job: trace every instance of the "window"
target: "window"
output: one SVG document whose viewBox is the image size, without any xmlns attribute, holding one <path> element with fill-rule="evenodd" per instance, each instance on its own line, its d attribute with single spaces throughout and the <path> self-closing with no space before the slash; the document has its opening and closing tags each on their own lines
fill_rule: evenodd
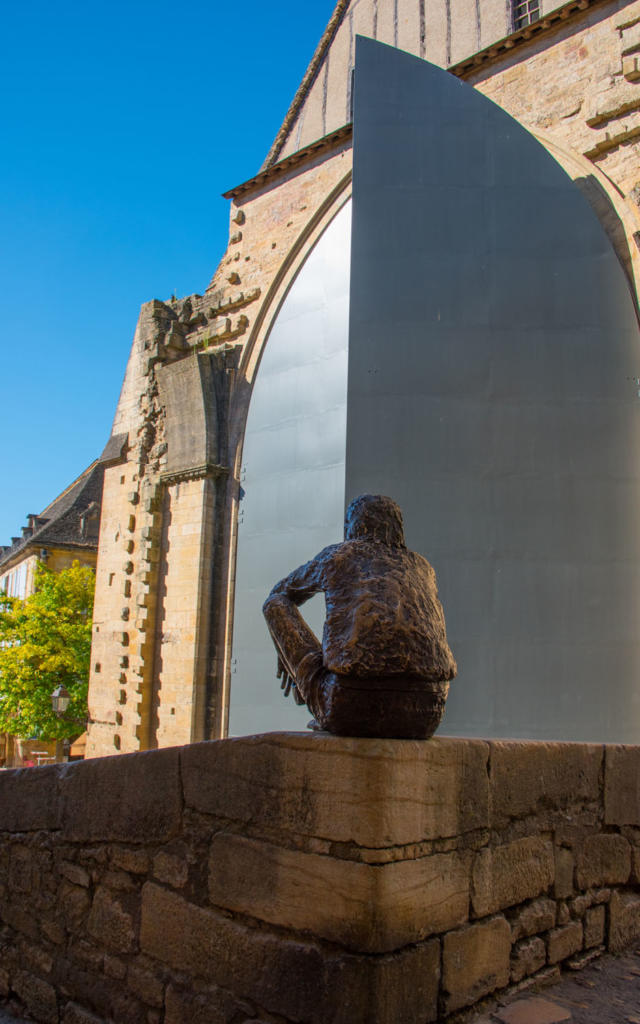
<svg viewBox="0 0 640 1024">
<path fill-rule="evenodd" d="M 540 11 L 539 0 L 513 0 L 513 29 L 516 31 L 538 20 L 540 16 Z"/>
</svg>

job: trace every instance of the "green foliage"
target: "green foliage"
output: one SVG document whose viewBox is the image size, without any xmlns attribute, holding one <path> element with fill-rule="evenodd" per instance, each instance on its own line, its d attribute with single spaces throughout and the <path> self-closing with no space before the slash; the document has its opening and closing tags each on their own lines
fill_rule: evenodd
<svg viewBox="0 0 640 1024">
<path fill-rule="evenodd" d="M 23 601 L 0 593 L 0 730 L 21 737 L 37 736 L 45 740 L 73 737 L 82 732 L 87 716 L 87 700 L 95 578 L 93 571 L 74 562 L 71 568 L 55 573 L 39 563 L 36 574 L 36 592 Z M 71 695 L 69 707 L 62 718 L 56 717 L 51 706 L 51 693 L 62 683 Z"/>
</svg>

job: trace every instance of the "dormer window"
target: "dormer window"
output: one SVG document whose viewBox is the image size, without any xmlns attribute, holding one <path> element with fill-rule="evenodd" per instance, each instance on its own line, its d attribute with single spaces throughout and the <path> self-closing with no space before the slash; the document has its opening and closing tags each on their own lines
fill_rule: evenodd
<svg viewBox="0 0 640 1024">
<path fill-rule="evenodd" d="M 540 14 L 540 5 L 539 0 L 513 0 L 513 5 L 512 9 L 513 15 L 513 30 L 516 31 L 525 27 L 533 22 L 539 20 Z"/>
</svg>

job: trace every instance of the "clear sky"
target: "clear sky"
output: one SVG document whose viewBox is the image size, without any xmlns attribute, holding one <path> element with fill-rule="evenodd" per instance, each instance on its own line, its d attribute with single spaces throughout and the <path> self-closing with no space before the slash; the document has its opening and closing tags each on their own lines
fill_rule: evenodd
<svg viewBox="0 0 640 1024">
<path fill-rule="evenodd" d="M 228 232 L 228 204 L 220 194 L 258 172 L 333 10 L 334 0 L 282 0 L 269 4 L 248 0 L 238 6 L 214 0 L 88 2 L 35 0 L 4 5 L 0 89 L 2 121 L 0 172 L 0 283 L 2 291 L 0 382 L 0 545 L 19 533 L 28 513 L 38 513 L 100 453 L 108 438 L 140 305 L 147 300 L 204 291 L 225 249 Z"/>
</svg>

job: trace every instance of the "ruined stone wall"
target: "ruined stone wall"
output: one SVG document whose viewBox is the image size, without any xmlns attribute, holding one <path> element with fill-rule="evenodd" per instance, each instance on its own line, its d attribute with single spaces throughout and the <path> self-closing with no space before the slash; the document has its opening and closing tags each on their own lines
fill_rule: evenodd
<svg viewBox="0 0 640 1024">
<path fill-rule="evenodd" d="M 346 739 L 323 735 L 269 734 L 67 765 L 0 773 L 0 994 L 13 1008 L 47 1024 L 120 1024 L 248 1021 L 307 1024 L 428 1024 L 530 980 L 551 979 L 563 966 L 577 967 L 604 949 L 619 950 L 640 936 L 640 748 L 444 739 L 426 742 Z"/>
<path fill-rule="evenodd" d="M 232 208 L 232 232 L 227 252 L 205 294 L 169 304 L 153 300 L 142 309 L 112 430 L 123 455 L 105 470 L 97 575 L 89 701 L 88 756 L 112 754 L 221 736 L 227 728 L 221 690 L 228 673 L 229 591 L 241 440 L 250 394 L 250 383 L 266 333 L 290 282 L 323 223 L 323 211 L 334 192 L 340 193 L 352 166 L 349 145 L 344 143 L 310 161 L 302 175 L 290 172 L 238 199 Z"/>
</svg>

